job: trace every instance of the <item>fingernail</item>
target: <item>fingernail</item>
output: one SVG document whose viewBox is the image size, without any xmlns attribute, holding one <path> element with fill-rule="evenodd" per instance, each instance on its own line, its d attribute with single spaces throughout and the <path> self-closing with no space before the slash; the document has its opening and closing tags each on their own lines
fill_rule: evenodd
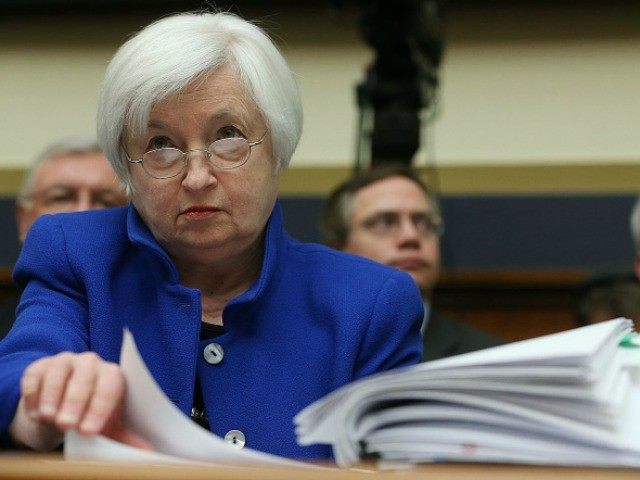
<svg viewBox="0 0 640 480">
<path fill-rule="evenodd" d="M 37 384 L 35 382 L 23 381 L 22 388 L 22 396 L 27 396 L 31 395 L 36 392 L 37 388 Z"/>
<path fill-rule="evenodd" d="M 86 418 L 80 425 L 79 430 L 83 433 L 88 434 L 92 434 L 97 432 L 99 428 L 99 424 L 98 421 L 92 418 Z"/>
<path fill-rule="evenodd" d="M 78 419 L 76 415 L 72 413 L 68 412 L 63 412 L 58 415 L 56 419 L 58 423 L 69 426 L 75 425 L 76 424 Z"/>
<path fill-rule="evenodd" d="M 50 416 L 54 416 L 56 412 L 56 408 L 53 405 L 49 404 L 42 404 L 40 407 L 39 412 L 41 416 L 50 417 Z"/>
</svg>

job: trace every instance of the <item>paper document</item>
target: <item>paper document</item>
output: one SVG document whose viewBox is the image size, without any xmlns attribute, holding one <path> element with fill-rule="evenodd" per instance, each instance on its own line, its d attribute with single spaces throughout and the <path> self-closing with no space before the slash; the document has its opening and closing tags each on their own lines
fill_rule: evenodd
<svg viewBox="0 0 640 480">
<path fill-rule="evenodd" d="M 306 408 L 295 417 L 299 444 L 331 444 L 338 464 L 345 466 L 358 462 L 362 457 L 373 456 L 387 462 L 417 463 L 439 461 L 502 462 L 555 465 L 640 467 L 640 349 L 635 344 L 629 319 L 617 319 L 577 329 L 422 364 L 413 367 L 375 375 L 343 387 Z"/>
<path fill-rule="evenodd" d="M 167 463 L 204 462 L 211 464 L 231 466 L 263 466 L 267 465 L 308 468 L 317 468 L 312 465 L 249 449 L 235 447 L 198 425 L 182 413 L 166 396 L 152 377 L 139 353 L 131 333 L 125 329 L 120 363 L 127 382 L 127 390 L 125 400 L 125 424 L 155 447 L 155 452 L 149 452 L 122 444 L 101 436 L 88 438 L 71 431 L 66 435 L 64 448 L 65 458 L 106 461 Z"/>
</svg>

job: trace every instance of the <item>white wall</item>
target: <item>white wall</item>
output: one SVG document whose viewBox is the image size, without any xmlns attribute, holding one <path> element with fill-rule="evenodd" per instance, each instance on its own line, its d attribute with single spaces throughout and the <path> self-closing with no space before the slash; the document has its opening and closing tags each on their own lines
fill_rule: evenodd
<svg viewBox="0 0 640 480">
<path fill-rule="evenodd" d="M 436 156 L 442 164 L 493 163 L 613 163 L 640 160 L 640 8 L 591 6 L 591 10 L 585 6 L 549 9 L 528 7 L 498 10 L 494 13 L 489 9 L 482 14 L 477 11 L 461 12 L 449 23 L 449 44 L 442 76 L 442 116 L 435 124 Z"/>
<path fill-rule="evenodd" d="M 441 73 L 442 84 L 440 113 L 435 125 L 429 128 L 430 149 L 439 165 L 579 163 L 602 164 L 640 160 L 640 23 L 629 20 L 640 10 L 636 7 L 601 10 L 524 11 L 520 9 L 495 12 L 489 7 L 474 11 L 454 12 L 448 19 L 446 56 Z M 128 31 L 145 22 L 114 20 L 67 23 L 29 19 L 2 24 L 0 37 L 0 168 L 25 166 L 42 147 L 61 136 L 93 133 L 96 96 L 106 63 Z M 273 17 L 270 22 L 283 25 L 275 32 L 299 80 L 304 99 L 306 120 L 303 140 L 291 166 L 350 166 L 354 152 L 356 113 L 353 90 L 372 56 L 349 21 L 339 21 L 321 11 L 313 15 L 290 14 Z"/>
</svg>

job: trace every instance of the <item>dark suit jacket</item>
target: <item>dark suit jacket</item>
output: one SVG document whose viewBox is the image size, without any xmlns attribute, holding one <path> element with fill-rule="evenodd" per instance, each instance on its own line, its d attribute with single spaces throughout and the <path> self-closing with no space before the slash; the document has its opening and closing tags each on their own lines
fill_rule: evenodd
<svg viewBox="0 0 640 480">
<path fill-rule="evenodd" d="M 424 351 L 423 356 L 423 361 L 428 361 L 496 346 L 505 342 L 469 325 L 468 325 L 441 315 L 432 309 L 429 318 L 423 340 Z"/>
<path fill-rule="evenodd" d="M 5 303 L 0 306 L 0 341 L 6 335 L 11 328 L 14 322 L 15 318 L 15 310 L 19 299 L 11 299 Z"/>
</svg>

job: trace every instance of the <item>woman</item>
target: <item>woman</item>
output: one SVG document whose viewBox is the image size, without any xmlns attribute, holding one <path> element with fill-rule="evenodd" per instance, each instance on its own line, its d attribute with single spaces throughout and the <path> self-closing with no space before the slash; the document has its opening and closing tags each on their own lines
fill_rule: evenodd
<svg viewBox="0 0 640 480">
<path fill-rule="evenodd" d="M 73 428 L 86 435 L 102 433 L 129 444 L 148 446 L 120 421 L 125 382 L 117 363 L 124 326 L 131 330 L 147 365 L 166 395 L 186 414 L 191 414 L 219 436 L 244 437 L 247 447 L 291 457 L 329 458 L 327 446 L 300 447 L 296 444 L 292 417 L 303 407 L 340 386 L 371 373 L 419 362 L 421 301 L 409 275 L 316 245 L 299 244 L 284 233 L 277 198 L 279 174 L 286 168 L 301 134 L 302 114 L 296 83 L 284 59 L 261 29 L 229 13 L 173 15 L 152 24 L 122 46 L 108 66 L 99 105 L 98 135 L 101 143 L 130 196 L 131 204 L 124 208 L 45 217 L 32 227 L 13 276 L 24 291 L 14 329 L 0 345 L 0 430 L 14 442 L 43 451 L 60 445 L 62 432 Z"/>
</svg>

